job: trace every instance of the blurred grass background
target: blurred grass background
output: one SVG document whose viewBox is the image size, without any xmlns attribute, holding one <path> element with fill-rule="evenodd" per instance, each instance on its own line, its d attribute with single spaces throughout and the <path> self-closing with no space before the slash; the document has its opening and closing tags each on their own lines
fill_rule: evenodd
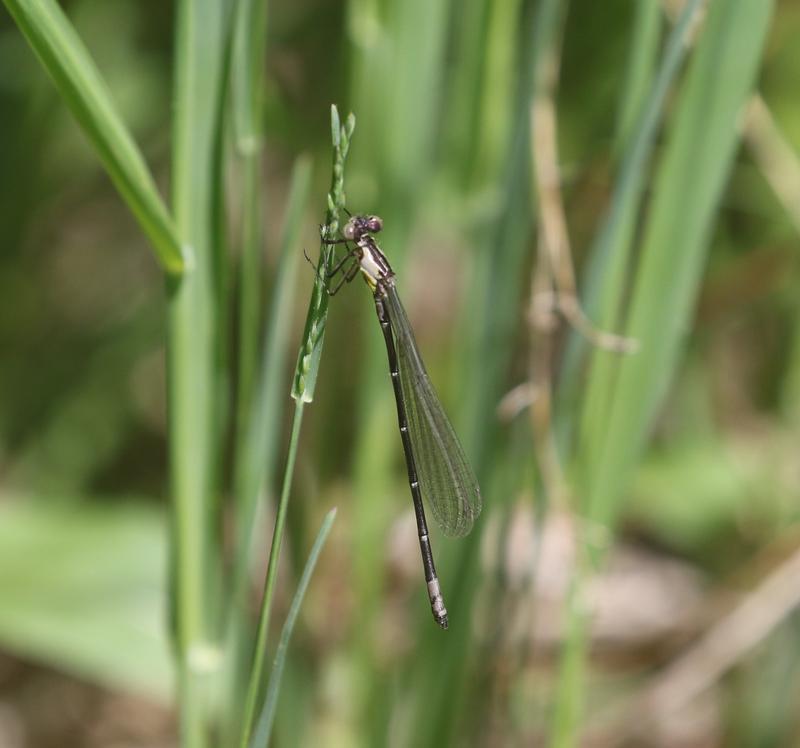
<svg viewBox="0 0 800 748">
<path fill-rule="evenodd" d="M 62 4 L 155 178 L 181 242 L 192 247 L 196 263 L 188 281 L 164 280 L 143 232 L 7 12 L 0 12 L 0 386 L 0 746 L 233 745 L 244 683 L 236 653 L 247 660 L 289 439 L 291 370 L 314 277 L 300 250 L 316 251 L 330 177 L 330 104 L 357 117 L 344 180 L 348 208 L 384 217 L 382 244 L 392 263 L 429 370 L 484 488 L 484 513 L 468 539 L 432 538 L 452 627 L 445 635 L 430 621 L 382 342 L 370 298 L 359 282 L 332 301 L 316 393 L 301 430 L 268 650 L 272 652 L 318 528 L 332 505 L 339 513 L 300 610 L 275 712 L 274 745 L 797 745 L 800 730 L 797 429 L 800 410 L 800 278 L 797 255 L 800 203 L 799 6 L 791 1 L 476 0 L 458 3 L 389 0 L 157 3 L 150 0 L 79 0 Z M 252 584 L 237 588 L 241 566 L 254 568 Z"/>
</svg>

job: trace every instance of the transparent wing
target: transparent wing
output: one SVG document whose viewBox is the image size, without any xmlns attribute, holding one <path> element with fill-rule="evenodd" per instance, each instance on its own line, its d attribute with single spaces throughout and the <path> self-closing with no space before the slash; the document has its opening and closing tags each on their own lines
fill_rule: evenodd
<svg viewBox="0 0 800 748">
<path fill-rule="evenodd" d="M 481 511 L 482 501 L 479 487 L 456 434 L 440 403 L 421 359 L 409 321 L 394 287 L 387 290 L 387 304 L 392 324 L 399 361 L 400 380 L 405 402 L 411 440 L 421 491 L 442 531 L 448 536 L 462 536 L 467 534 Z"/>
</svg>

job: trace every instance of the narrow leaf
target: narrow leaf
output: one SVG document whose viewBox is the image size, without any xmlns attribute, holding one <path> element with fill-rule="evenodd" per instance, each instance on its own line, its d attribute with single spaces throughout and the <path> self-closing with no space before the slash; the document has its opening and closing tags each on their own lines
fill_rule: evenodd
<svg viewBox="0 0 800 748">
<path fill-rule="evenodd" d="M 615 330 L 619 327 L 622 302 L 629 279 L 634 231 L 639 209 L 642 202 L 650 155 L 657 135 L 666 98 L 688 50 L 688 37 L 692 23 L 703 4 L 703 0 L 691 0 L 685 7 L 670 36 L 651 96 L 644 108 L 636 133 L 632 136 L 630 150 L 626 153 L 612 202 L 611 210 L 592 250 L 586 293 L 586 303 L 590 315 L 596 318 L 603 329 Z M 615 354 L 605 353 L 592 356 L 587 390 L 582 415 L 584 465 L 598 458 L 595 448 L 602 450 L 610 402 L 609 393 L 621 359 Z"/>
<path fill-rule="evenodd" d="M 283 671 L 289 644 L 294 626 L 310 580 L 322 549 L 334 522 L 337 510 L 334 508 L 329 511 L 324 520 L 311 551 L 282 630 L 281 635 L 274 659 L 263 707 L 257 723 L 257 727 L 250 744 L 251 748 L 268 745 L 278 699 Z"/>
<path fill-rule="evenodd" d="M 692 22 L 703 5 L 703 0 L 689 0 L 669 37 L 652 90 L 643 107 L 635 129 L 627 138 L 628 147 L 624 155 L 607 216 L 593 243 L 582 297 L 585 310 L 601 329 L 612 330 L 618 329 L 621 301 L 625 296 L 625 287 L 631 262 L 632 238 L 643 197 L 650 159 L 661 124 L 667 98 L 689 50 L 688 35 Z M 582 429 L 586 430 L 603 423 L 603 415 L 608 404 L 609 369 L 617 364 L 617 353 L 594 358 L 592 365 L 596 371 L 587 378 L 590 388 L 584 404 Z M 559 396 L 563 400 L 576 398 L 578 389 L 582 388 L 579 375 L 581 362 L 586 352 L 587 344 L 583 336 L 574 331 L 569 340 L 561 380 Z"/>
<path fill-rule="evenodd" d="M 311 163 L 308 156 L 300 156 L 293 169 L 282 239 L 279 264 L 273 288 L 273 296 L 265 336 L 265 341 L 252 412 L 246 437 L 239 447 L 241 455 L 237 464 L 236 495 L 240 508 L 239 524 L 242 532 L 237 548 L 237 588 L 246 576 L 257 500 L 261 489 L 271 482 L 276 458 L 278 437 L 283 419 L 281 384 L 284 380 L 288 333 L 291 329 L 290 320 L 294 300 L 293 293 L 298 259 L 297 242 L 311 182 Z"/>
<path fill-rule="evenodd" d="M 191 264 L 188 247 L 182 246 L 171 217 L 156 187 L 152 176 L 139 150 L 121 119 L 107 87 L 84 45 L 55 0 L 3 0 L 10 13 L 54 82 L 59 92 L 93 146 L 117 189 L 150 240 L 158 261 L 168 273 L 178 275 Z"/>
<path fill-rule="evenodd" d="M 737 1 L 713 3 L 685 86 L 680 97 L 677 114 L 655 184 L 653 203 L 646 231 L 626 331 L 641 342 L 641 353 L 621 360 L 607 420 L 586 487 L 591 500 L 591 517 L 604 522 L 611 519 L 630 470 L 637 460 L 647 432 L 676 366 L 701 278 L 713 221 L 740 136 L 739 118 L 753 86 L 772 9 L 772 2 Z"/>
</svg>

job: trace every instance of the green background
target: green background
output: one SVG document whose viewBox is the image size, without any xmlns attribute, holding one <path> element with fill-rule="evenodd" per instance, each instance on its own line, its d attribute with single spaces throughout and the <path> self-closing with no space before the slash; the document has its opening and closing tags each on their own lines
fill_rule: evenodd
<svg viewBox="0 0 800 748">
<path fill-rule="evenodd" d="M 300 433 L 268 644 L 268 665 L 317 530 L 333 505 L 339 510 L 304 599 L 287 657 L 273 731 L 275 745 L 671 745 L 791 746 L 800 732 L 800 631 L 797 614 L 800 381 L 800 103 L 800 6 L 791 0 L 629 1 L 557 0 L 388 0 L 161 3 L 148 0 L 81 0 L 60 6 L 89 52 L 147 166 L 141 176 L 143 208 L 117 177 L 100 124 L 96 140 L 79 92 L 103 92 L 91 75 L 75 90 L 49 79 L 9 13 L 0 10 L 0 696 L 0 727 L 27 745 L 104 745 L 122 733 L 136 745 L 233 745 L 241 672 L 227 686 L 228 612 L 251 642 L 290 435 L 292 370 L 315 275 L 302 250 L 315 261 L 331 175 L 330 104 L 357 117 L 343 182 L 348 209 L 384 217 L 381 245 L 398 273 L 398 285 L 432 379 L 474 465 L 484 496 L 484 511 L 468 539 L 431 538 L 452 626 L 445 634 L 430 620 L 382 340 L 368 291 L 359 280 L 332 298 L 316 387 Z M 634 353 L 609 352 L 575 328 L 567 270 L 570 255 L 586 324 L 633 339 Z M 556 179 L 543 182 L 549 111 L 556 116 Z M 551 228 L 561 200 L 570 244 L 554 261 Z M 179 519 L 197 495 L 205 498 L 194 525 Z M 192 261 L 189 283 L 176 280 L 180 249 Z M 236 570 L 250 566 L 253 584 L 236 594 Z M 70 711 L 51 685 L 84 700 Z M 146 168 L 169 209 L 162 214 Z M 124 707 L 146 717 L 126 725 Z"/>
</svg>

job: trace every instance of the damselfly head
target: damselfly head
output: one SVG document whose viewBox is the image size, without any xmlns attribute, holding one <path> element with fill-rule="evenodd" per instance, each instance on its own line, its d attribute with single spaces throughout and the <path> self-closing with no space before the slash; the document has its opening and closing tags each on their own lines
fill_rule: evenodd
<svg viewBox="0 0 800 748">
<path fill-rule="evenodd" d="M 380 232 L 383 227 L 383 223 L 380 217 L 372 215 L 357 215 L 351 217 L 344 227 L 342 232 L 345 239 L 356 241 L 362 236 L 367 234 Z"/>
</svg>

